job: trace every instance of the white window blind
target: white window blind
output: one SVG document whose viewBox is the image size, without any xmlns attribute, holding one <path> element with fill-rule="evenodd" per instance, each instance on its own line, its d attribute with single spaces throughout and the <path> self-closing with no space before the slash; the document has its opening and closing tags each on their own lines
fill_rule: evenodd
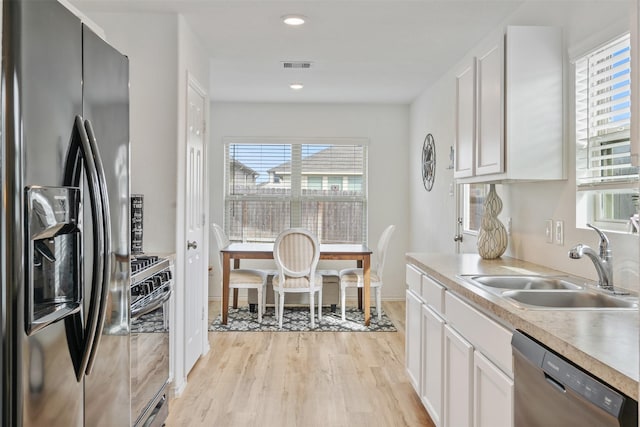
<svg viewBox="0 0 640 427">
<path fill-rule="evenodd" d="M 638 168 L 631 166 L 630 146 L 630 59 L 629 36 L 627 35 L 579 59 L 576 63 L 576 162 L 577 184 L 579 189 L 592 189 L 596 187 L 609 187 L 638 181 Z"/>
<path fill-rule="evenodd" d="M 249 242 L 274 241 L 279 233 L 288 227 L 304 227 L 315 233 L 322 243 L 366 243 L 367 195 L 367 151 L 365 145 L 324 144 L 226 143 L 225 149 L 225 227 L 231 240 Z"/>
</svg>

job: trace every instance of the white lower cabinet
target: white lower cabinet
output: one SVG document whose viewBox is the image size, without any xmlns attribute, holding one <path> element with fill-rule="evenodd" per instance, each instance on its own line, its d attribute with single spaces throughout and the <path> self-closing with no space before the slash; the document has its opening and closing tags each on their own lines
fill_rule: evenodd
<svg viewBox="0 0 640 427">
<path fill-rule="evenodd" d="M 511 330 L 493 319 L 453 293 L 445 290 L 444 286 L 412 266 L 407 266 L 406 316 L 406 368 L 411 382 L 434 423 L 438 427 L 513 427 L 513 371 L 510 340 L 512 335 Z"/>
<path fill-rule="evenodd" d="M 405 350 L 405 355 L 406 369 L 412 384 L 416 392 L 420 393 L 421 361 L 421 323 L 422 313 L 421 315 L 422 305 L 421 300 L 411 291 L 407 289 L 406 295 Z"/>
<path fill-rule="evenodd" d="M 445 427 L 472 427 L 473 394 L 473 346 L 448 325 L 445 325 L 444 340 L 444 415 L 443 419 Z"/>
<path fill-rule="evenodd" d="M 432 420 L 437 427 L 442 427 L 443 381 L 443 365 L 444 337 L 445 321 L 436 312 L 426 305 L 422 305 L 422 351 L 421 370 L 422 374 L 421 381 L 421 393 L 420 397 Z"/>
<path fill-rule="evenodd" d="M 473 380 L 474 384 L 473 427 L 482 427 L 513 426 L 513 389 L 514 385 L 513 380 L 506 375 L 478 351 L 475 350 L 473 360 L 474 369 Z"/>
</svg>

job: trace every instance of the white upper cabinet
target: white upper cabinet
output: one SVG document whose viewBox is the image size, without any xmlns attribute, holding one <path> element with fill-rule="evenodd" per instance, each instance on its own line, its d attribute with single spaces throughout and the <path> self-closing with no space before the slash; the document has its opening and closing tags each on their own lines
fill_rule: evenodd
<svg viewBox="0 0 640 427">
<path fill-rule="evenodd" d="M 504 172 L 504 140 L 503 133 L 504 125 L 503 121 L 504 115 L 504 80 L 503 76 L 504 64 L 504 48 L 501 41 L 477 57 L 477 100 L 476 131 L 475 164 L 476 170 L 475 175 L 484 175 L 500 173 Z"/>
<path fill-rule="evenodd" d="M 475 112 L 476 108 L 475 89 L 475 60 L 471 60 L 460 72 L 456 74 L 456 129 L 455 152 L 455 163 L 454 176 L 457 178 L 470 177 L 474 175 L 475 171 Z"/>
<path fill-rule="evenodd" d="M 563 61 L 561 29 L 553 27 L 527 26 L 508 26 L 504 37 L 482 49 L 478 49 L 475 57 L 456 74 L 456 157 L 454 175 L 461 182 L 483 182 L 553 180 L 566 178 L 564 169 L 563 126 Z"/>
</svg>

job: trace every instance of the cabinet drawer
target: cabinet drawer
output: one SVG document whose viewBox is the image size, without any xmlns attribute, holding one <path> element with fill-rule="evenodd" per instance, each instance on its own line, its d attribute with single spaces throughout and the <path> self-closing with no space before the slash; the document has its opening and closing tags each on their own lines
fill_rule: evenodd
<svg viewBox="0 0 640 427">
<path fill-rule="evenodd" d="M 422 297 L 424 301 L 433 308 L 436 312 L 442 316 L 444 311 L 445 291 L 445 287 L 440 284 L 434 280 L 424 275 L 422 277 Z"/>
<path fill-rule="evenodd" d="M 406 282 L 408 289 L 415 293 L 416 295 L 421 297 L 421 281 L 422 275 L 420 271 L 410 265 L 406 265 Z"/>
<path fill-rule="evenodd" d="M 488 317 L 449 292 L 445 293 L 445 307 L 446 317 L 448 321 L 453 327 L 509 376 L 513 377 L 512 357 L 511 344 L 512 332 Z"/>
</svg>

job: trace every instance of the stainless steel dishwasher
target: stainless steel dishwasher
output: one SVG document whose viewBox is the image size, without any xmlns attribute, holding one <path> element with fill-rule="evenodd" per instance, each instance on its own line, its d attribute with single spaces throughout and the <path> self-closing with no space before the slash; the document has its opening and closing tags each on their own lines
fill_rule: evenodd
<svg viewBox="0 0 640 427">
<path fill-rule="evenodd" d="M 515 427 L 638 427 L 638 407 L 637 402 L 586 372 L 520 331 L 515 331 L 512 340 L 514 367 L 514 411 Z"/>
</svg>

